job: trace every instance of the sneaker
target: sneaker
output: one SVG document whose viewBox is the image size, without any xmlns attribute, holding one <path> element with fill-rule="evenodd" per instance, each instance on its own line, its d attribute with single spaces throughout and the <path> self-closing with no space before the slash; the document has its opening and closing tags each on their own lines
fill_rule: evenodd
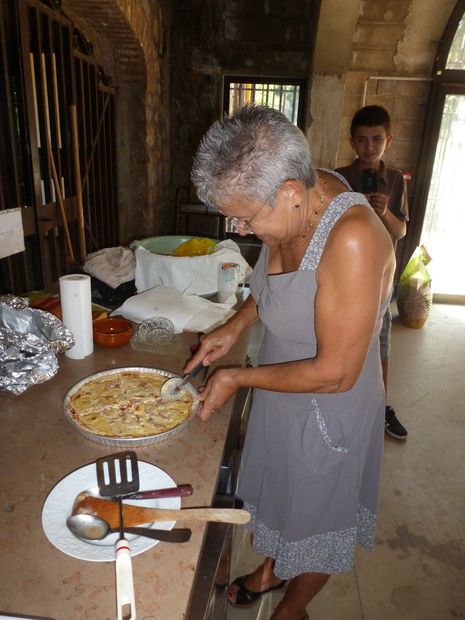
<svg viewBox="0 0 465 620">
<path fill-rule="evenodd" d="M 408 432 L 404 426 L 400 422 L 396 416 L 394 409 L 390 406 L 386 406 L 385 419 L 385 432 L 391 436 L 395 438 L 403 440 L 407 438 Z"/>
</svg>

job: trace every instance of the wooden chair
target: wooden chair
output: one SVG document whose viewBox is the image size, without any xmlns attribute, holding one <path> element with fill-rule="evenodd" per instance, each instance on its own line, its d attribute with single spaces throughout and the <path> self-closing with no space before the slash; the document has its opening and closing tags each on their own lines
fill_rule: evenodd
<svg viewBox="0 0 465 620">
<path fill-rule="evenodd" d="M 213 234 L 210 232 L 213 228 L 213 233 L 217 239 L 224 239 L 226 234 L 226 219 L 216 208 L 197 201 L 190 198 L 190 191 L 188 186 L 182 186 L 177 188 L 176 195 L 176 235 L 181 233 L 207 236 Z M 203 218 L 208 218 L 205 222 L 205 228 L 201 222 Z"/>
</svg>

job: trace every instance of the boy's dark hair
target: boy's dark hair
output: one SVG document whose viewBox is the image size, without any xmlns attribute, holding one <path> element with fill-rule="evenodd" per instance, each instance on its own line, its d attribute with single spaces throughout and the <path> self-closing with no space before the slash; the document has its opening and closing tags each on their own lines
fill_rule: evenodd
<svg viewBox="0 0 465 620">
<path fill-rule="evenodd" d="M 351 133 L 351 137 L 354 137 L 355 131 L 358 127 L 365 126 L 371 127 L 381 125 L 385 129 L 386 133 L 390 133 L 391 124 L 390 117 L 386 109 L 377 105 L 370 105 L 360 108 L 355 114 L 352 120 L 350 129 Z"/>
</svg>

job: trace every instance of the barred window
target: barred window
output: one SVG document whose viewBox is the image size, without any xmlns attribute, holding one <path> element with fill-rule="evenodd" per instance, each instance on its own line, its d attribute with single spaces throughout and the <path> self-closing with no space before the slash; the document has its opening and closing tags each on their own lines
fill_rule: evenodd
<svg viewBox="0 0 465 620">
<path fill-rule="evenodd" d="M 224 114 L 231 115 L 245 104 L 252 103 L 266 105 L 283 113 L 293 123 L 303 129 L 304 125 L 305 80 L 291 79 L 282 80 L 278 78 L 268 79 L 261 77 L 250 77 L 230 76 L 225 78 L 224 101 Z"/>
</svg>

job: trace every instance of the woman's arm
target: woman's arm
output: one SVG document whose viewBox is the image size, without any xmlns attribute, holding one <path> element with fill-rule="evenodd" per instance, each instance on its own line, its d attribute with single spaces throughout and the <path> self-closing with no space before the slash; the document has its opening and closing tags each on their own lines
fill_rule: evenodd
<svg viewBox="0 0 465 620">
<path fill-rule="evenodd" d="M 220 369 L 214 373 L 201 395 L 203 406 L 200 413 L 201 419 L 208 419 L 211 412 L 219 407 L 240 387 L 255 387 L 272 391 L 331 393 L 348 391 L 353 386 L 363 367 L 377 318 L 380 304 L 389 294 L 395 264 L 391 239 L 375 214 L 364 207 L 355 207 L 342 217 L 330 234 L 317 274 L 317 294 L 315 300 L 315 329 L 318 351 L 314 358 L 304 360 L 244 369 Z"/>
</svg>

